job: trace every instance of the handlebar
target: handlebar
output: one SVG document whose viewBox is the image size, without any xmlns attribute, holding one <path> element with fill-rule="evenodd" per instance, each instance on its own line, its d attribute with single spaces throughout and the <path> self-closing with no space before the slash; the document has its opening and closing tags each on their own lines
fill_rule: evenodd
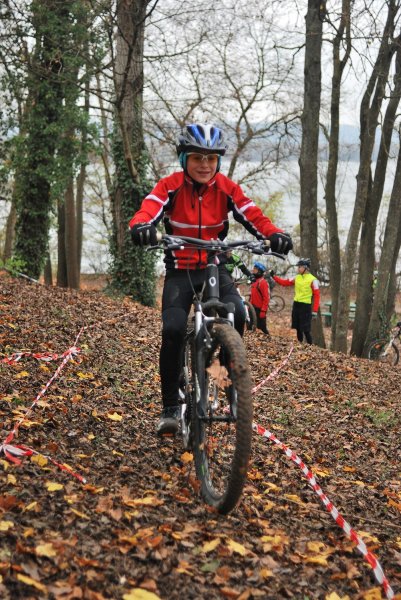
<svg viewBox="0 0 401 600">
<path fill-rule="evenodd" d="M 157 249 L 161 246 L 167 249 L 174 250 L 183 249 L 186 247 L 191 247 L 195 249 L 202 249 L 210 251 L 217 251 L 222 252 L 236 248 L 247 250 L 255 254 L 264 255 L 275 256 L 285 261 L 285 256 L 271 251 L 269 240 L 265 240 L 249 241 L 243 240 L 225 241 L 217 239 L 205 240 L 198 238 L 194 238 L 186 236 L 179 236 L 164 234 L 157 232 L 157 239 L 160 245 L 151 247 L 148 249 Z"/>
</svg>

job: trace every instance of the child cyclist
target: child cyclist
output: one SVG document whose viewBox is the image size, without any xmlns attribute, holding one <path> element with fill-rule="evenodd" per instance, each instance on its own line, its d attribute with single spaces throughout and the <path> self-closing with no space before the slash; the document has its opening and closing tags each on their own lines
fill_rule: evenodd
<svg viewBox="0 0 401 600">
<path fill-rule="evenodd" d="M 315 276 L 310 273 L 311 262 L 309 258 L 302 258 L 295 264 L 298 268 L 298 273 L 294 279 L 284 279 L 277 276 L 271 271 L 270 273 L 277 284 L 284 286 L 295 286 L 294 300 L 292 310 L 292 328 L 296 330 L 298 341 L 303 342 L 304 335 L 308 344 L 312 344 L 311 325 L 312 318 L 316 318 L 320 302 L 320 297 L 319 282 Z"/>
<path fill-rule="evenodd" d="M 274 225 L 242 190 L 239 186 L 220 172 L 221 160 L 227 148 L 222 131 L 215 125 L 196 123 L 185 126 L 177 142 L 176 149 L 182 170 L 161 179 L 143 201 L 141 206 L 129 223 L 133 243 L 140 246 L 156 243 L 156 226 L 162 219 L 167 234 L 182 235 L 207 240 L 226 237 L 229 223 L 228 214 L 232 211 L 233 217 L 258 239 L 268 239 L 272 250 L 286 255 L 293 247 L 290 236 Z M 180 414 L 179 397 L 179 379 L 187 320 L 193 296 L 192 285 L 197 293 L 204 285 L 207 254 L 204 250 L 185 249 L 165 252 L 166 274 L 162 299 L 162 339 L 160 357 L 161 390 L 163 407 L 157 427 L 157 435 L 174 434 L 178 431 Z M 233 302 L 235 306 L 235 327 L 242 335 L 245 321 L 245 314 L 241 298 L 225 265 L 219 265 L 220 282 L 220 296 L 223 302 Z"/>
<path fill-rule="evenodd" d="M 267 329 L 266 316 L 270 300 L 269 285 L 264 276 L 266 269 L 264 265 L 259 262 L 254 262 L 253 273 L 254 279 L 251 285 L 250 303 L 252 304 L 255 310 L 257 318 L 257 328 L 267 335 L 270 335 Z"/>
</svg>

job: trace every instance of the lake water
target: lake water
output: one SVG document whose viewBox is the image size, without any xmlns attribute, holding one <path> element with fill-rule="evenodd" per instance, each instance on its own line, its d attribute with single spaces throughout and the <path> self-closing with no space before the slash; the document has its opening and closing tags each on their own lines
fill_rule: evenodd
<svg viewBox="0 0 401 600">
<path fill-rule="evenodd" d="M 277 225 L 290 232 L 299 224 L 299 208 L 300 204 L 299 183 L 299 169 L 297 161 L 288 161 L 275 171 L 270 171 L 263 185 L 255 185 L 250 188 L 243 186 L 244 191 L 251 197 L 257 196 L 262 199 L 266 199 L 275 192 L 282 192 L 281 208 L 276 221 Z M 84 216 L 84 236 L 82 266 L 82 273 L 99 273 L 106 272 L 109 260 L 108 245 L 108 233 L 103 221 L 103 216 L 100 208 L 91 208 L 91 212 L 86 212 Z M 356 189 L 357 162 L 343 162 L 339 163 L 337 194 L 338 200 L 338 218 L 341 241 L 344 246 L 346 239 L 349 225 L 352 215 Z M 380 222 L 384 223 L 395 170 L 396 160 L 391 160 L 389 167 L 385 187 L 383 204 L 380 215 Z M 325 214 L 324 190 L 322 183 L 327 167 L 327 163 L 323 162 L 319 165 L 320 178 L 319 176 L 318 203 L 321 214 Z M 4 227 L 9 208 L 8 203 L 0 202 L 0 228 Z M 56 233 L 54 229 L 51 235 L 51 245 L 54 264 L 56 263 Z M 324 227 L 323 220 L 318 227 Z M 244 168 L 250 167 L 249 162 Z"/>
</svg>

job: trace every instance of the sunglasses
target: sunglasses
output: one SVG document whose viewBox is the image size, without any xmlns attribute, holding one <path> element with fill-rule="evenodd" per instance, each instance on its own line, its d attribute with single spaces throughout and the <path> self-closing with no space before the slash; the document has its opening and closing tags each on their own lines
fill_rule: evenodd
<svg viewBox="0 0 401 600">
<path fill-rule="evenodd" d="M 219 154 L 204 154 L 192 152 L 188 152 L 190 153 L 187 153 L 188 158 L 190 156 L 194 162 L 201 164 L 204 160 L 208 163 L 213 163 L 217 162 L 219 158 Z"/>
</svg>

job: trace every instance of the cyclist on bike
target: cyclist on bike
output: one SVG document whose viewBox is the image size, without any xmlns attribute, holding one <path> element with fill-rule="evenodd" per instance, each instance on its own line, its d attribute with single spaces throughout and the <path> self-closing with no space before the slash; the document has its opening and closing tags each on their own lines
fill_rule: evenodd
<svg viewBox="0 0 401 600">
<path fill-rule="evenodd" d="M 266 270 L 265 266 L 259 262 L 254 262 L 253 272 L 254 280 L 251 286 L 250 302 L 253 306 L 255 310 L 257 318 L 256 327 L 266 335 L 270 335 L 266 323 L 266 316 L 270 299 L 269 286 L 267 281 L 264 277 Z"/>
<path fill-rule="evenodd" d="M 227 148 L 222 131 L 214 125 L 197 123 L 185 126 L 177 142 L 176 149 L 182 170 L 161 179 L 143 201 L 141 206 L 129 223 L 133 242 L 137 245 L 156 244 L 156 226 L 162 219 L 167 234 L 188 236 L 207 240 L 215 238 L 224 239 L 228 231 L 228 213 L 232 211 L 233 217 L 258 239 L 269 239 L 272 251 L 287 254 L 292 248 L 291 237 L 273 224 L 239 186 L 220 172 L 222 158 Z M 177 433 L 180 415 L 179 396 L 179 380 L 188 314 L 191 306 L 193 291 L 200 292 L 204 283 L 207 251 L 186 249 L 165 252 L 166 273 L 162 301 L 162 339 L 160 355 L 161 388 L 163 408 L 157 428 L 158 435 Z M 220 265 L 220 297 L 223 302 L 233 302 L 235 306 L 235 328 L 243 334 L 245 315 L 242 301 L 229 274 L 224 265 Z"/>
<path fill-rule="evenodd" d="M 302 258 L 295 264 L 298 268 L 298 273 L 294 279 L 283 279 L 273 274 L 274 281 L 280 285 L 285 286 L 295 286 L 295 291 L 292 312 L 292 328 L 296 330 L 298 341 L 303 342 L 304 335 L 308 344 L 312 344 L 312 339 L 311 328 L 312 318 L 316 318 L 320 302 L 319 280 L 310 272 L 311 262 L 310 258 Z"/>
</svg>

